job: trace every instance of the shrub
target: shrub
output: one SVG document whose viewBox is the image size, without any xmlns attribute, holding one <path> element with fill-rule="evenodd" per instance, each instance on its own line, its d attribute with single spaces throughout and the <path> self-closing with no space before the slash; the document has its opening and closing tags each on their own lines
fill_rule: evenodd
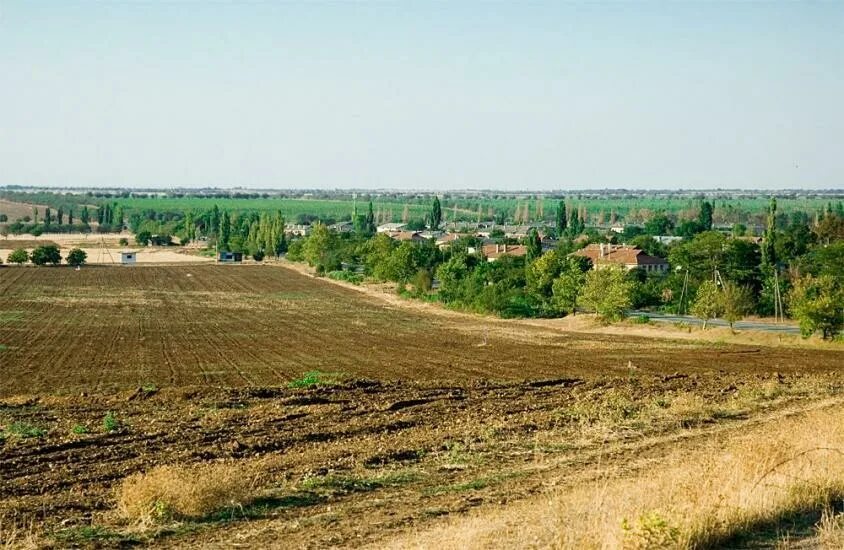
<svg viewBox="0 0 844 550">
<path fill-rule="evenodd" d="M 21 265 L 29 261 L 29 256 L 26 250 L 22 248 L 18 248 L 11 253 L 6 260 L 10 263 L 15 263 Z"/>
<path fill-rule="evenodd" d="M 255 251 L 252 255 L 253 259 L 257 262 L 262 262 L 265 257 L 265 253 L 261 250 L 257 250 L 259 251 Z"/>
<path fill-rule="evenodd" d="M 358 285 L 363 281 L 363 276 L 359 274 L 355 273 L 351 271 L 335 270 L 328 273 L 327 276 L 331 279 L 348 282 L 353 284 Z"/>
<path fill-rule="evenodd" d="M 170 465 L 157 467 L 145 473 L 134 474 L 123 481 L 117 491 L 117 510 L 124 518 L 141 523 L 150 523 L 189 519 L 201 519 L 217 512 L 239 508 L 252 500 L 256 476 L 253 469 L 230 463 L 219 463 L 187 466 Z"/>
<path fill-rule="evenodd" d="M 120 246 L 128 246 L 128 239 L 126 238 L 120 238 L 119 241 L 118 240 Z"/>
</svg>

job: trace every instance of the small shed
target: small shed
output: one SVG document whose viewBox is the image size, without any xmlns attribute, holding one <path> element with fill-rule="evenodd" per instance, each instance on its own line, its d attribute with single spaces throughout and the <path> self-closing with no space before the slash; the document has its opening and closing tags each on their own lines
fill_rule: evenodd
<svg viewBox="0 0 844 550">
<path fill-rule="evenodd" d="M 242 263 L 243 258 L 243 254 L 240 252 L 230 252 L 224 251 L 218 253 L 218 259 L 217 257 L 219 263 Z"/>
<path fill-rule="evenodd" d="M 121 254 L 121 265 L 135 265 L 137 258 L 137 253 L 133 251 L 122 251 Z"/>
</svg>

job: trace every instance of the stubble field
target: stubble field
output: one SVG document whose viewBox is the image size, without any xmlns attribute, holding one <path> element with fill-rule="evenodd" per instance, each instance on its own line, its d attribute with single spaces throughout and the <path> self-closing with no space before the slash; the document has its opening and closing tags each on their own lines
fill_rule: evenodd
<svg viewBox="0 0 844 550">
<path fill-rule="evenodd" d="M 193 547 L 245 545 L 294 547 L 357 546 L 418 530 L 439 520 L 544 494 L 549 485 L 583 483 L 598 464 L 625 471 L 665 450 L 799 412 L 823 400 L 837 407 L 843 354 L 838 349 L 784 348 L 565 332 L 528 324 L 409 308 L 277 266 L 192 266 L 154 267 L 0 268 L 0 538 L 44 546 L 154 544 Z M 201 517 L 160 517 L 152 523 L 121 513 L 120 488 L 127 478 L 165 465 L 218 467 L 249 481 L 246 500 Z"/>
</svg>

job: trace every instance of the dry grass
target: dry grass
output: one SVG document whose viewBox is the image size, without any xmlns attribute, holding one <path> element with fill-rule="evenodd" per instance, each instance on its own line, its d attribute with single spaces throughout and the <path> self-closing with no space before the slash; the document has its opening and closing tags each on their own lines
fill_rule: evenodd
<svg viewBox="0 0 844 550">
<path fill-rule="evenodd" d="M 819 522 L 816 527 L 817 533 L 817 542 L 822 548 L 835 549 L 844 548 L 844 514 L 841 513 L 837 514 L 828 508 L 825 509 Z"/>
<path fill-rule="evenodd" d="M 28 550 L 43 547 L 43 542 L 36 536 L 33 524 L 23 525 L 19 524 L 0 517 L 0 549 L 5 549 Z"/>
<path fill-rule="evenodd" d="M 567 548 L 709 548 L 721 545 L 733 537 L 763 531 L 796 514 L 821 511 L 844 497 L 844 413 L 825 411 L 764 425 L 724 441 L 711 441 L 653 461 L 633 475 L 622 476 L 614 472 L 596 471 L 594 481 L 546 496 L 543 501 L 508 507 L 500 512 L 453 521 L 428 532 L 394 541 L 393 547 L 486 548 L 523 548 L 544 547 Z M 842 547 L 844 520 L 829 514 L 818 525 L 818 537 L 828 547 Z"/>
<path fill-rule="evenodd" d="M 254 490 L 257 470 L 253 466 L 239 463 L 214 463 L 184 466 L 180 465 L 159 466 L 145 473 L 135 474 L 125 479 L 117 489 L 117 511 L 123 518 L 142 525 L 176 520 L 201 519 L 218 512 L 240 508 L 251 501 L 255 495 Z"/>
</svg>

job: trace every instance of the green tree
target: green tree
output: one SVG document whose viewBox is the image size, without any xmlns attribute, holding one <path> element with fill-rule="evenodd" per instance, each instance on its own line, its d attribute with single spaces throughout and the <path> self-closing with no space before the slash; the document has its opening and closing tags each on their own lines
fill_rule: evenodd
<svg viewBox="0 0 844 550">
<path fill-rule="evenodd" d="M 68 252 L 66 259 L 66 263 L 71 266 L 76 267 L 83 266 L 86 262 L 87 256 L 86 252 L 78 248 L 74 248 Z"/>
<path fill-rule="evenodd" d="M 83 206 L 80 215 L 80 220 L 84 225 L 88 225 L 90 221 L 90 214 L 87 206 Z"/>
<path fill-rule="evenodd" d="M 556 212 L 556 235 L 558 239 L 561 239 L 566 232 L 568 227 L 566 213 L 566 208 L 564 200 L 560 200 Z"/>
<path fill-rule="evenodd" d="M 558 276 L 552 283 L 552 298 L 551 300 L 555 310 L 564 314 L 571 314 L 575 313 L 577 303 L 577 299 L 586 281 L 586 273 L 582 268 L 582 264 L 574 258 L 568 258 Z"/>
<path fill-rule="evenodd" d="M 527 261 L 530 262 L 542 255 L 542 246 L 540 237 L 536 229 L 532 228 L 529 232 L 526 241 L 526 251 Z"/>
<path fill-rule="evenodd" d="M 645 233 L 652 236 L 659 235 L 668 235 L 674 227 L 674 225 L 670 218 L 663 212 L 660 212 L 655 215 L 645 223 L 644 228 Z"/>
<path fill-rule="evenodd" d="M 824 339 L 830 339 L 841 332 L 844 321 L 844 289 L 839 278 L 829 275 L 822 275 L 818 277 L 807 275 L 796 280 L 788 295 L 788 302 L 792 316 L 799 321 L 801 332 L 805 338 L 820 330 Z"/>
<path fill-rule="evenodd" d="M 437 230 L 440 226 L 442 215 L 441 205 L 438 197 L 436 195 L 433 200 L 430 217 L 431 225 L 431 230 Z"/>
<path fill-rule="evenodd" d="M 30 258 L 33 264 L 40 266 L 48 264 L 58 265 L 61 261 L 61 257 L 59 249 L 56 245 L 43 245 L 34 249 L 31 254 Z"/>
<path fill-rule="evenodd" d="M 305 261 L 311 266 L 316 268 L 318 273 L 322 273 L 326 271 L 331 271 L 335 267 L 339 267 L 338 262 L 333 261 L 332 257 L 334 242 L 334 235 L 328 227 L 324 224 L 317 222 L 313 226 L 310 234 L 305 241 L 302 251 Z"/>
<path fill-rule="evenodd" d="M 714 318 L 721 314 L 723 310 L 723 304 L 717 284 L 711 280 L 705 280 L 698 288 L 695 299 L 691 307 L 691 314 L 703 320 L 703 329 L 706 329 L 709 320 Z"/>
<path fill-rule="evenodd" d="M 229 251 L 232 229 L 231 219 L 228 211 L 223 211 L 220 217 L 220 223 L 217 235 L 218 235 L 218 249 L 224 251 Z"/>
<path fill-rule="evenodd" d="M 51 210 L 48 206 L 45 210 L 44 221 L 44 225 L 48 227 L 52 224 L 52 212 Z"/>
<path fill-rule="evenodd" d="M 633 284 L 627 277 L 624 269 L 613 267 L 590 270 L 586 276 L 586 280 L 577 299 L 577 305 L 589 311 L 597 313 L 598 317 L 605 322 L 617 321 L 623 319 L 625 310 L 631 306 L 631 299 Z"/>
<path fill-rule="evenodd" d="M 701 204 L 698 219 L 698 223 L 702 231 L 711 231 L 713 226 L 713 218 L 714 206 L 708 201 L 703 200 Z"/>
<path fill-rule="evenodd" d="M 729 324 L 732 330 L 736 321 L 740 320 L 753 311 L 754 305 L 753 292 L 749 287 L 741 285 L 728 281 L 723 284 L 719 298 L 723 317 Z"/>
<path fill-rule="evenodd" d="M 152 236 L 149 231 L 144 230 L 136 233 L 135 238 L 136 243 L 141 246 L 148 246 L 151 240 Z"/>
<path fill-rule="evenodd" d="M 23 248 L 19 248 L 11 252 L 7 259 L 8 263 L 13 263 L 21 265 L 29 261 L 29 255 L 27 251 Z"/>
</svg>

